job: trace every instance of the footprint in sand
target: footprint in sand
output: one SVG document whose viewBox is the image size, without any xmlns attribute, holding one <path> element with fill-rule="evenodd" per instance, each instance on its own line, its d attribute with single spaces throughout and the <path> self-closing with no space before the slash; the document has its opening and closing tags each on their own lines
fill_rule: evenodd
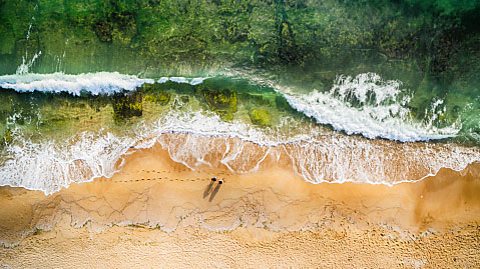
<svg viewBox="0 0 480 269">
<path fill-rule="evenodd" d="M 112 181 L 115 183 L 123 183 L 134 182 L 145 181 L 160 180 L 174 182 L 174 181 L 189 182 L 205 181 L 209 179 L 205 178 L 203 178 L 199 177 L 190 179 L 179 178 L 159 177 L 155 177 L 153 178 L 148 178 L 134 179 L 124 180 Z"/>
</svg>

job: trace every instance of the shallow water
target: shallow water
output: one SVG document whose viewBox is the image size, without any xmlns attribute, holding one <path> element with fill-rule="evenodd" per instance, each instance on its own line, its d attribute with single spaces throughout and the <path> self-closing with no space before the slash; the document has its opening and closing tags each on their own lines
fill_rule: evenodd
<svg viewBox="0 0 480 269">
<path fill-rule="evenodd" d="M 293 168 L 306 180 L 314 183 L 327 182 L 357 182 L 391 184 L 419 179 L 436 173 L 442 166 L 458 170 L 480 159 L 480 151 L 475 142 L 463 143 L 462 118 L 458 118 L 452 125 L 445 126 L 438 120 L 438 102 L 432 104 L 432 112 L 427 120 L 419 121 L 412 117 L 408 103 L 411 98 L 402 91 L 400 81 L 383 81 L 379 75 L 371 73 L 361 74 L 354 78 L 342 76 L 333 81 L 331 90 L 323 92 L 317 91 L 304 94 L 290 86 L 284 87 L 264 79 L 260 81 L 247 75 L 243 78 L 226 76 L 203 78 L 163 77 L 156 79 L 146 79 L 114 73 L 102 73 L 75 75 L 55 74 L 48 75 L 26 74 L 0 77 L 2 88 L 1 98 L 12 105 L 3 109 L 4 135 L 1 172 L 4 184 L 42 190 L 49 193 L 74 182 L 88 181 L 97 177 L 110 176 L 121 167 L 121 159 L 132 148 L 144 148 L 159 143 L 168 150 L 172 159 L 192 169 L 225 166 L 233 172 L 246 173 L 255 171 L 265 159 L 287 156 Z M 171 132 L 179 135 L 165 136 Z"/>
<path fill-rule="evenodd" d="M 443 2 L 415 1 L 408 4 L 395 1 L 378 1 L 375 5 L 329 0 L 320 2 L 256 1 L 202 3 L 166 1 L 105 2 L 97 1 L 71 1 L 55 4 L 51 1 L 5 1 L 0 4 L 0 19 L 6 22 L 0 26 L 0 89 L 0 184 L 37 189 L 50 193 L 73 182 L 81 182 L 104 176 L 108 177 L 121 167 L 122 156 L 134 148 L 150 147 L 157 142 L 167 149 L 173 159 L 193 169 L 222 166 L 239 173 L 252 172 L 266 159 L 285 155 L 294 170 L 309 182 L 363 182 L 389 184 L 420 179 L 445 167 L 459 170 L 473 162 L 480 161 L 480 97 L 478 32 L 474 26 L 480 5 L 449 5 Z M 167 138 L 169 133 L 177 133 L 176 139 Z"/>
</svg>

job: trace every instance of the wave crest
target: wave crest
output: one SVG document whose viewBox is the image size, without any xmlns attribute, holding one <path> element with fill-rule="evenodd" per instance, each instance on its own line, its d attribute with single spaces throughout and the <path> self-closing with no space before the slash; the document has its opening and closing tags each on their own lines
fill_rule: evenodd
<svg viewBox="0 0 480 269">
<path fill-rule="evenodd" d="M 364 73 L 355 77 L 345 76 L 338 76 L 331 90 L 326 92 L 314 91 L 308 94 L 296 94 L 289 91 L 284 95 L 292 107 L 310 117 L 315 119 L 318 123 L 331 125 L 335 130 L 342 131 L 348 134 L 360 134 L 368 138 L 382 138 L 406 142 L 435 140 L 456 136 L 462 126 L 458 123 L 448 127 L 438 128 L 433 125 L 433 120 L 439 115 L 435 114 L 441 112 L 436 108 L 441 104 L 436 101 L 432 103 L 432 112 L 429 119 L 424 120 L 427 124 L 416 122 L 412 120 L 408 106 L 411 96 L 401 89 L 401 82 L 389 80 L 385 81 L 378 75 L 374 73 Z"/>
<path fill-rule="evenodd" d="M 138 87 L 145 83 L 154 83 L 153 79 L 141 79 L 135 76 L 120 74 L 116 72 L 111 73 L 107 72 L 101 72 L 97 73 L 92 73 L 73 75 L 60 73 L 46 74 L 32 74 L 10 75 L 0 76 L 0 88 L 12 89 L 18 92 L 35 92 L 33 91 L 52 93 L 60 93 L 65 92 L 73 95 L 78 96 L 83 92 L 94 95 L 105 94 L 110 94 L 123 91 L 133 91 Z"/>
</svg>

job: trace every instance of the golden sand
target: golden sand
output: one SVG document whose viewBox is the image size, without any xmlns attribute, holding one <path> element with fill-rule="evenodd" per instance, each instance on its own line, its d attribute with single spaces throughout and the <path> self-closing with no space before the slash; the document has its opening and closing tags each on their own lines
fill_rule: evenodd
<svg viewBox="0 0 480 269">
<path fill-rule="evenodd" d="M 193 171 L 172 161 L 166 151 L 158 146 L 150 149 L 138 151 L 129 156 L 123 169 L 111 179 L 98 179 L 93 182 L 72 185 L 50 196 L 37 191 L 6 187 L 0 188 L 0 268 L 201 268 L 205 267 L 242 268 L 368 267 L 399 268 L 480 267 L 480 165 L 472 165 L 460 172 L 443 169 L 438 175 L 416 183 L 404 183 L 393 186 L 348 183 L 314 185 L 306 182 L 279 163 L 267 163 L 256 173 L 234 175 L 225 170 L 214 168 L 210 171 Z M 225 179 L 223 185 L 211 184 L 212 174 Z"/>
</svg>

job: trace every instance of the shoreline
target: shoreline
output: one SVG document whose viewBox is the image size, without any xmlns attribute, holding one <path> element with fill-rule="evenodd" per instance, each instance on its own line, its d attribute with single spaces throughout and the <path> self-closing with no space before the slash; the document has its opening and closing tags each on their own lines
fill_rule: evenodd
<svg viewBox="0 0 480 269">
<path fill-rule="evenodd" d="M 335 249 L 338 238 L 345 238 L 352 250 L 335 250 L 339 256 L 366 248 L 373 252 L 378 245 L 393 246 L 391 267 L 400 267 L 400 257 L 413 257 L 407 247 L 435 242 L 436 253 L 421 248 L 416 250 L 429 267 L 447 262 L 453 267 L 456 263 L 449 256 L 443 257 L 442 251 L 449 253 L 448 247 L 456 240 L 463 240 L 457 251 L 466 257 L 462 262 L 469 266 L 478 265 L 478 253 L 465 256 L 471 250 L 480 247 L 480 196 L 480 164 L 471 165 L 461 172 L 443 169 L 435 176 L 413 183 L 402 183 L 392 186 L 353 183 L 331 184 L 312 184 L 305 181 L 278 162 L 266 160 L 257 172 L 248 174 L 231 174 L 227 169 L 214 167 L 200 171 L 193 171 L 172 160 L 166 150 L 158 144 L 152 148 L 137 151 L 127 156 L 122 170 L 109 179 L 102 178 L 86 183 L 72 184 L 67 188 L 48 196 L 39 191 L 29 191 L 22 188 L 0 187 L 0 237 L 2 244 L 0 248 L 0 260 L 15 267 L 24 265 L 43 248 L 53 251 L 52 243 L 62 242 L 64 248 L 77 249 L 76 242 L 89 242 L 99 247 L 112 241 L 118 242 L 97 254 L 106 258 L 115 247 L 123 248 L 138 235 L 148 235 L 150 241 L 159 243 L 166 238 L 178 243 L 186 237 L 195 237 L 189 245 L 209 251 L 203 243 L 210 237 L 216 238 L 215 244 L 230 243 L 233 237 L 244 245 L 238 257 L 248 257 L 248 247 L 256 242 L 276 242 L 272 248 L 286 248 L 285 242 L 274 241 L 283 237 L 289 238 L 290 243 L 297 246 L 296 252 L 309 252 L 313 243 L 320 249 Z M 213 175 L 225 178 L 225 183 L 220 186 L 214 197 L 204 195 Z M 304 266 L 328 266 L 319 259 L 303 259 Z M 381 255 L 369 260 L 365 256 L 359 264 L 383 267 L 377 263 Z M 165 258 L 166 264 L 173 266 L 186 260 L 174 255 L 176 261 Z M 192 257 L 191 264 L 199 266 L 207 264 Z M 355 265 L 344 258 L 335 265 Z M 63 256 L 59 255 L 43 265 L 50 266 Z M 270 252 L 253 247 L 263 255 Z M 128 259 L 118 267 L 127 267 Z M 365 246 L 357 243 L 366 239 Z"/>
<path fill-rule="evenodd" d="M 265 145 L 236 136 L 210 135 L 186 132 L 161 132 L 155 135 L 144 136 L 137 140 L 119 137 L 119 141 L 127 140 L 125 145 L 117 141 L 111 144 L 101 142 L 110 139 L 109 135 L 92 138 L 89 133 L 82 133 L 80 141 L 67 146 L 68 155 L 49 147 L 39 149 L 40 154 L 53 149 L 55 156 L 45 160 L 39 154 L 15 156 L 20 161 L 8 163 L 2 174 L 5 178 L 3 187 L 24 188 L 31 191 L 41 191 L 49 195 L 64 189 L 75 183 L 86 183 L 101 179 L 111 178 L 123 169 L 123 164 L 128 157 L 138 151 L 147 151 L 152 147 L 162 147 L 168 152 L 169 158 L 195 171 L 210 171 L 213 175 L 217 169 L 235 174 L 254 174 L 257 170 L 268 169 L 276 162 L 282 169 L 287 168 L 292 176 L 313 184 L 331 183 L 340 184 L 348 183 L 393 186 L 404 183 L 422 182 L 425 178 L 434 177 L 443 169 L 449 169 L 460 173 L 470 167 L 475 167 L 479 165 L 480 152 L 477 148 L 451 144 L 414 142 L 410 143 L 382 140 L 371 140 L 357 136 L 347 136 L 333 132 L 315 137 L 311 140 L 300 140 L 296 142 L 274 145 Z M 93 156 L 76 157 L 70 154 L 73 149 L 89 152 L 89 146 L 94 148 Z"/>
</svg>

